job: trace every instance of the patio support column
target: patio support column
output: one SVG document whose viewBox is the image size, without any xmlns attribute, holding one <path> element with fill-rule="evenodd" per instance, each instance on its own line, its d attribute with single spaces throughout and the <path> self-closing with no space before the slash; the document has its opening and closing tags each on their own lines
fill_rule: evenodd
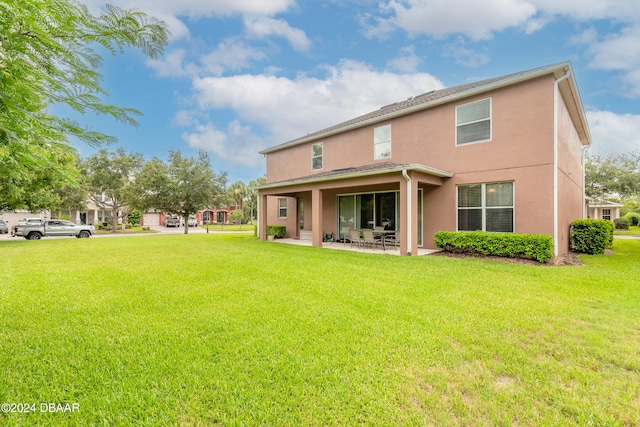
<svg viewBox="0 0 640 427">
<path fill-rule="evenodd" d="M 401 178 L 399 187 L 400 203 L 400 214 L 399 212 L 400 220 L 400 255 L 405 256 L 408 254 L 407 247 L 408 236 L 411 236 L 408 232 L 410 224 L 409 219 L 410 205 L 409 194 L 407 190 L 410 186 L 410 179 L 407 179 L 408 175 L 405 176 L 406 171 Z"/>
<path fill-rule="evenodd" d="M 418 209 L 418 182 L 411 171 L 403 171 L 403 178 L 400 182 L 400 215 L 400 255 L 417 255 Z"/>
<path fill-rule="evenodd" d="M 267 216 L 267 196 L 259 193 L 258 202 L 258 238 L 261 240 L 266 240 Z"/>
<path fill-rule="evenodd" d="M 312 245 L 318 247 L 322 247 L 323 227 L 323 223 L 322 219 L 323 217 L 322 194 L 322 190 L 318 189 L 312 189 Z"/>
<path fill-rule="evenodd" d="M 411 227 L 408 229 L 411 233 L 410 246 L 408 249 L 414 256 L 418 254 L 418 219 L 419 221 L 418 212 L 418 180 L 412 172 L 408 172 L 412 178 L 410 188 L 412 204 L 411 202 Z"/>
</svg>

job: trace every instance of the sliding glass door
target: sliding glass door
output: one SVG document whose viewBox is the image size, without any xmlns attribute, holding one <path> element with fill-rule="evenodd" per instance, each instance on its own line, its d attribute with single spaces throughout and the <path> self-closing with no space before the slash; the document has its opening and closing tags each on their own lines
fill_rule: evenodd
<svg viewBox="0 0 640 427">
<path fill-rule="evenodd" d="M 398 192 L 381 192 L 379 193 L 365 193 L 345 195 L 338 196 L 338 211 L 339 233 L 342 238 L 344 235 L 343 228 L 353 228 L 357 229 L 370 228 L 377 226 L 384 227 L 385 230 L 392 230 L 399 231 L 400 198 Z M 423 198 L 422 189 L 419 189 L 417 202 L 418 214 L 418 245 L 422 247 L 423 211 Z"/>
<path fill-rule="evenodd" d="M 388 230 L 395 230 L 397 222 L 397 213 L 398 211 L 396 206 L 397 192 L 387 192 L 383 193 L 364 193 L 338 196 L 338 213 L 340 233 L 343 236 L 343 229 L 348 227 L 357 229 L 370 228 L 374 228 L 374 226 L 382 226 Z"/>
</svg>

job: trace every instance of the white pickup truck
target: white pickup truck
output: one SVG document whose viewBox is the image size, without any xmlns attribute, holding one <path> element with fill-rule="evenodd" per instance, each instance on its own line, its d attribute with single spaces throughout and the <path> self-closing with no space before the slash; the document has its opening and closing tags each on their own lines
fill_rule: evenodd
<svg viewBox="0 0 640 427">
<path fill-rule="evenodd" d="M 39 224 L 33 223 L 15 225 L 12 235 L 19 237 L 24 237 L 30 240 L 37 240 L 47 236 L 74 236 L 80 238 L 87 238 L 95 233 L 95 227 L 90 225 L 77 225 L 71 221 L 63 220 L 42 220 Z"/>
</svg>

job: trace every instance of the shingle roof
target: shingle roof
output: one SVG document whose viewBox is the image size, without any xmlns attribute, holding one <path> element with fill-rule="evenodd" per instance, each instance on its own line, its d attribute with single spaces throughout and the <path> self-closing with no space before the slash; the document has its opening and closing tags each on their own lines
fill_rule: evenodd
<svg viewBox="0 0 640 427">
<path fill-rule="evenodd" d="M 267 149 L 260 152 L 265 154 L 313 140 L 318 138 L 379 121 L 396 116 L 427 108 L 477 93 L 512 84 L 554 72 L 560 69 L 570 69 L 570 62 L 565 62 L 546 66 L 471 83 L 443 89 L 432 91 L 391 104 L 366 114 L 329 127 L 321 130 Z"/>
<path fill-rule="evenodd" d="M 255 188 L 262 189 L 292 185 L 297 185 L 305 183 L 351 178 L 397 172 L 404 170 L 413 170 L 440 177 L 452 177 L 453 173 L 418 164 L 385 162 L 361 166 L 343 168 L 290 179 L 261 185 Z"/>
</svg>

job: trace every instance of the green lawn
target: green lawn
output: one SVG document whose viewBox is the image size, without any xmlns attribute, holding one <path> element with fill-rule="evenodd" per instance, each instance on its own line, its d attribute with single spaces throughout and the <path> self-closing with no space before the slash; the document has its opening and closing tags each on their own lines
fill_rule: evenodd
<svg viewBox="0 0 640 427">
<path fill-rule="evenodd" d="M 560 267 L 528 266 L 488 260 L 373 255 L 261 242 L 246 234 L 200 234 L 30 241 L 0 241 L 0 403 L 37 403 L 36 413 L 0 413 L 0 425 L 202 425 L 293 426 L 413 425 L 640 426 L 640 240 L 615 240 L 613 256 L 584 256 L 585 266 Z M 41 402 L 78 404 L 79 413 L 39 412 Z"/>
<path fill-rule="evenodd" d="M 616 235 L 627 235 L 640 236 L 640 228 L 637 226 L 630 226 L 628 230 L 615 230 L 614 233 Z"/>
</svg>

